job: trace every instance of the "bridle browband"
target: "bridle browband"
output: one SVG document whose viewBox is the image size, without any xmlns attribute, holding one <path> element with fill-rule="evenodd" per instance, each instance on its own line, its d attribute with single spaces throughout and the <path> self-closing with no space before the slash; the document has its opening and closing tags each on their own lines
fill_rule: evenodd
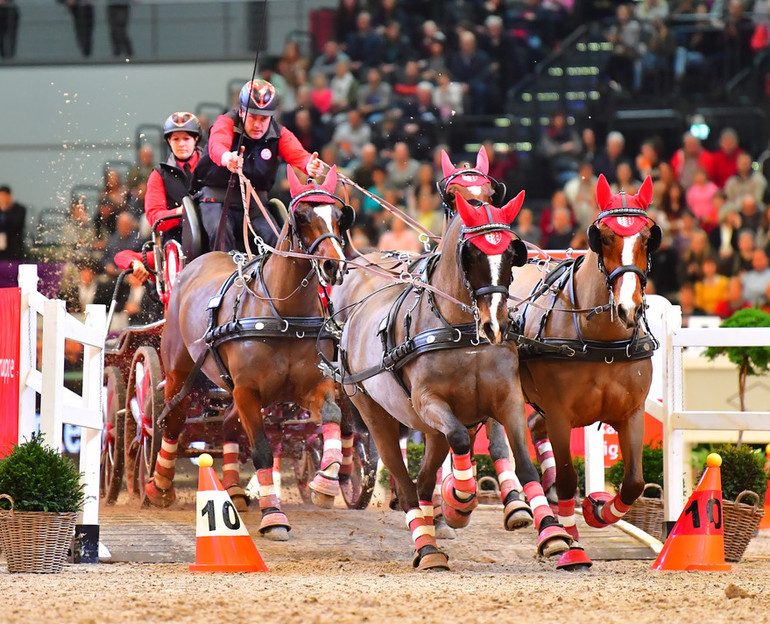
<svg viewBox="0 0 770 624">
<path fill-rule="evenodd" d="M 447 193 L 447 189 L 454 179 L 460 176 L 472 175 L 484 178 L 493 187 L 493 198 L 504 199 L 506 192 L 506 185 L 491 176 L 476 169 L 466 168 L 468 169 L 460 169 L 445 177 L 437 182 L 436 186 L 444 207 L 445 215 L 450 218 L 454 211 L 450 208 Z"/>
</svg>

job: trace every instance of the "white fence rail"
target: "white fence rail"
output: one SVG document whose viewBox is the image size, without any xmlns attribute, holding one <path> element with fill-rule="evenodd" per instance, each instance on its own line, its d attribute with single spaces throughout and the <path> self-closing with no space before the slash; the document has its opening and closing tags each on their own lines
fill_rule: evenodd
<svg viewBox="0 0 770 624">
<path fill-rule="evenodd" d="M 61 451 L 62 445 L 62 428 L 65 423 L 81 427 L 80 470 L 84 475 L 85 502 L 79 524 L 98 525 L 99 477 L 102 427 L 103 348 L 106 331 L 106 311 L 103 305 L 87 305 L 84 324 L 67 314 L 64 302 L 59 300 L 49 300 L 37 291 L 37 266 L 23 264 L 19 269 L 19 284 L 21 291 L 21 330 L 19 438 L 29 437 L 36 427 L 36 394 L 40 394 L 40 430 L 45 436 L 46 443 Z M 82 394 L 78 394 L 64 387 L 65 345 L 67 339 L 83 344 L 83 371 Z M 42 317 L 42 346 L 40 370 L 37 365 L 38 316 Z"/>
</svg>

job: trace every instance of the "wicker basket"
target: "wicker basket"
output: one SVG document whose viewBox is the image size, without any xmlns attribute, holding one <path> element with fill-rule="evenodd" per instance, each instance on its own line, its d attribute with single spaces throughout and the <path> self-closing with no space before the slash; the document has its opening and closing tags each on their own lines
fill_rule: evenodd
<svg viewBox="0 0 770 624">
<path fill-rule="evenodd" d="M 664 509 L 663 511 L 663 490 L 660 485 L 653 483 L 645 484 L 642 495 L 632 505 L 626 514 L 623 519 L 624 520 L 644 531 L 657 540 L 662 541 L 663 537 Z M 645 497 L 644 492 L 648 489 L 657 489 L 660 493 L 660 498 Z"/>
<path fill-rule="evenodd" d="M 501 503 L 501 496 L 498 482 L 494 477 L 488 476 L 483 476 L 478 480 L 477 491 L 478 500 L 480 504 L 488 504 L 492 505 Z M 488 483 L 492 485 L 492 489 L 482 489 L 482 483 Z"/>
<path fill-rule="evenodd" d="M 9 572 L 14 573 L 60 573 L 73 537 L 77 512 L 54 513 L 44 512 L 19 512 L 13 510 L 13 499 L 4 493 L 0 497 L 11 501 L 11 511 L 0 510 L 0 544 L 5 555 Z"/>
<path fill-rule="evenodd" d="M 759 524 L 764 515 L 764 511 L 760 504 L 760 498 L 758 494 L 752 491 L 744 490 L 737 496 L 735 501 L 723 500 L 725 558 L 726 562 L 739 562 L 751 539 L 756 535 Z M 745 497 L 754 499 L 753 505 L 740 502 Z"/>
</svg>

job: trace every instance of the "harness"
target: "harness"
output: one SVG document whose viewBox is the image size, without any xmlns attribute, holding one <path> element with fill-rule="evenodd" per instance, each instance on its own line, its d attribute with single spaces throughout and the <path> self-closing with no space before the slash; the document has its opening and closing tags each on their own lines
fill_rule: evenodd
<svg viewBox="0 0 770 624">
<path fill-rule="evenodd" d="M 659 347 L 659 343 L 650 332 L 646 317 L 643 314 L 644 333 L 639 333 L 640 323 L 636 324 L 630 338 L 616 341 L 603 341 L 584 338 L 580 329 L 577 313 L 572 315 L 577 338 L 556 338 L 543 336 L 547 322 L 554 309 L 560 293 L 567 287 L 570 304 L 576 307 L 575 286 L 575 275 L 584 261 L 584 256 L 562 260 L 533 288 L 522 310 L 514 319 L 512 332 L 519 351 L 519 357 L 521 361 L 536 359 L 567 359 L 610 363 L 616 360 L 638 360 L 652 357 L 653 351 Z M 530 305 L 549 293 L 552 295 L 546 311 L 541 317 L 537 333 L 533 339 L 523 334 Z M 588 312 L 589 318 L 608 309 L 613 304 L 609 303 Z"/>
</svg>

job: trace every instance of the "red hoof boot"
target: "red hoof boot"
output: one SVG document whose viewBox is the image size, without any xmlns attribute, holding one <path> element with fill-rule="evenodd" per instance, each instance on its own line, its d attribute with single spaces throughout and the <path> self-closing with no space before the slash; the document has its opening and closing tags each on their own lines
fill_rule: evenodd
<svg viewBox="0 0 770 624">
<path fill-rule="evenodd" d="M 448 560 L 448 556 L 432 545 L 426 545 L 416 552 L 413 559 L 413 566 L 419 570 L 449 570 Z"/>
<path fill-rule="evenodd" d="M 459 511 L 469 513 L 475 509 L 478 505 L 478 498 L 474 492 L 469 499 L 460 500 L 456 495 L 456 491 L 454 487 L 454 478 L 450 474 L 442 483 L 441 493 L 442 495 L 442 506 L 446 509 L 447 506 Z"/>
<path fill-rule="evenodd" d="M 587 569 L 592 566 L 592 562 L 582 547 L 572 547 L 561 556 L 557 565 L 557 569 L 561 569 L 569 571 L 575 571 L 583 569 Z"/>
<path fill-rule="evenodd" d="M 147 500 L 153 505 L 158 507 L 165 508 L 171 505 L 176 499 L 176 494 L 173 486 L 164 490 L 155 485 L 154 480 L 150 480 L 145 486 L 145 492 Z"/>
<path fill-rule="evenodd" d="M 237 511 L 242 512 L 247 511 L 250 500 L 245 491 L 239 484 L 233 484 L 226 487 L 226 489 Z"/>
<path fill-rule="evenodd" d="M 260 533 L 267 539 L 274 541 L 286 541 L 289 539 L 288 532 L 292 529 L 285 514 L 279 511 L 264 513 L 263 514 L 259 529 Z"/>
<path fill-rule="evenodd" d="M 582 504 L 583 516 L 585 521 L 590 527 L 597 528 L 602 528 L 608 525 L 601 517 L 601 510 L 603 506 L 614 498 L 611 494 L 604 492 L 595 492 L 585 497 Z"/>
<path fill-rule="evenodd" d="M 552 524 L 540 530 L 538 540 L 538 554 L 544 557 L 550 557 L 561 554 L 568 551 L 573 541 L 573 539 L 561 525 L 557 524 Z"/>
<path fill-rule="evenodd" d="M 454 529 L 463 528 L 469 525 L 471 515 L 471 511 L 461 511 L 446 505 L 442 504 L 442 514 L 447 525 Z"/>
<path fill-rule="evenodd" d="M 512 531 L 530 526 L 533 522 L 533 514 L 530 508 L 524 501 L 516 500 L 506 504 L 504 511 L 504 528 L 508 531 Z"/>
<path fill-rule="evenodd" d="M 324 473 L 319 471 L 309 485 L 310 488 L 314 491 L 328 496 L 335 497 L 340 493 L 339 479 L 336 477 L 327 477 Z"/>
</svg>

